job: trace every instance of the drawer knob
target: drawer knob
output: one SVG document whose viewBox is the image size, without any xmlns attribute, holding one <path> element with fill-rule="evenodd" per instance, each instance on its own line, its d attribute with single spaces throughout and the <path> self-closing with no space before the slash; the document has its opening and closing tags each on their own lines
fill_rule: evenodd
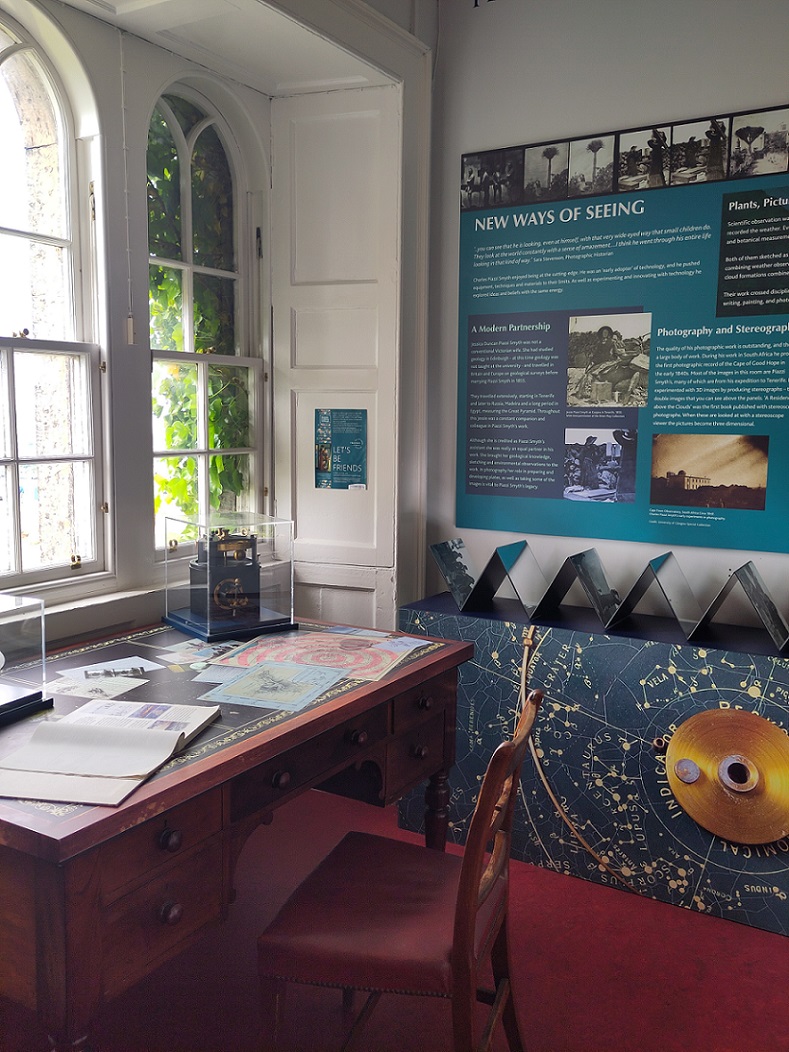
<svg viewBox="0 0 789 1052">
<path fill-rule="evenodd" d="M 429 750 L 427 745 L 413 745 L 411 751 L 411 753 L 414 758 L 418 760 L 424 760 L 428 755 Z"/>
<path fill-rule="evenodd" d="M 166 902 L 160 907 L 159 916 L 161 922 L 166 925 L 173 926 L 179 923 L 183 917 L 184 909 L 183 904 L 176 902 Z"/>
<path fill-rule="evenodd" d="M 291 774 L 287 771 L 278 771 L 273 776 L 271 782 L 273 788 L 279 790 L 283 790 L 287 788 L 291 781 Z"/>
<path fill-rule="evenodd" d="M 417 707 L 423 711 L 431 710 L 433 703 L 431 696 L 421 695 L 417 703 Z"/>
<path fill-rule="evenodd" d="M 173 853 L 178 851 L 182 847 L 183 841 L 183 835 L 182 830 L 166 828 L 159 834 L 158 843 L 160 849 Z"/>
<path fill-rule="evenodd" d="M 368 738 L 368 734 L 366 730 L 355 730 L 349 733 L 349 740 L 353 745 L 362 746 L 366 745 Z"/>
</svg>

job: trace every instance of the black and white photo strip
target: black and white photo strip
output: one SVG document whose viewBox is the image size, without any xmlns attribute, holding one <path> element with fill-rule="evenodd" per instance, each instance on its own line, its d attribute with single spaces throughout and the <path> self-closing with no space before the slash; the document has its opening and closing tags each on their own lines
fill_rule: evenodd
<svg viewBox="0 0 789 1052">
<path fill-rule="evenodd" d="M 572 139 L 463 154 L 461 172 L 461 211 L 506 207 L 613 193 L 639 192 L 668 187 L 679 187 L 726 179 L 782 174 L 789 171 L 789 106 L 726 115 L 716 114 L 680 123 L 661 123 L 651 126 Z"/>
</svg>

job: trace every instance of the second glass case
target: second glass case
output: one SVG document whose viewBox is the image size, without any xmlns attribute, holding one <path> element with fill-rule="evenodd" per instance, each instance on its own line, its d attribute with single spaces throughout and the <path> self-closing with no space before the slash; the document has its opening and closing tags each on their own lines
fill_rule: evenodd
<svg viewBox="0 0 789 1052">
<path fill-rule="evenodd" d="M 293 522 L 262 515 L 234 513 L 213 516 L 205 520 L 174 518 L 166 519 L 166 577 L 165 622 L 208 641 L 235 638 L 248 638 L 259 634 L 296 628 L 293 612 Z"/>
</svg>

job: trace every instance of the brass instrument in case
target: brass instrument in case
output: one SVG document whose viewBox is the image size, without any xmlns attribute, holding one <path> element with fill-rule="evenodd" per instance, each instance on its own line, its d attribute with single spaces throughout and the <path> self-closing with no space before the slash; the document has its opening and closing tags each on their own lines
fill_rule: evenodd
<svg viewBox="0 0 789 1052">
<path fill-rule="evenodd" d="M 165 622 L 205 641 L 248 638 L 254 635 L 297 628 L 293 615 L 293 522 L 261 514 L 228 512 L 221 515 L 191 519 L 167 518 L 165 533 Z"/>
<path fill-rule="evenodd" d="M 218 528 L 198 540 L 196 556 L 190 563 L 190 609 L 195 616 L 209 622 L 232 620 L 236 624 L 257 623 L 260 617 L 260 572 L 257 550 L 258 537 L 254 534 Z"/>
</svg>

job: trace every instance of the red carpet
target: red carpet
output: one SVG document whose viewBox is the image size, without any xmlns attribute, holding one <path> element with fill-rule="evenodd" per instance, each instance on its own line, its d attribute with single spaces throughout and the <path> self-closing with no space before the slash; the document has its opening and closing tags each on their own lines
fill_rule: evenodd
<svg viewBox="0 0 789 1052">
<path fill-rule="evenodd" d="M 513 862 L 512 933 L 517 960 L 513 985 L 528 1052 L 789 1052 L 789 939 L 522 864 Z M 245 847 L 237 874 L 238 897 L 226 926 L 208 932 L 201 942 L 107 1007 L 95 1030 L 95 1052 L 255 1052 L 258 1032 L 255 937 L 295 883 L 352 827 L 418 839 L 396 829 L 396 810 L 382 811 L 314 792 L 278 811 L 273 826 L 259 828 Z M 451 1052 L 448 1004 L 432 999 L 384 997 L 369 1024 L 366 1048 L 371 1052 Z M 333 1052 L 341 1044 L 340 995 L 334 991 L 293 987 L 287 1011 L 288 1052 Z M 45 1052 L 48 1043 L 29 1014 L 0 999 L 1 1052 Z M 495 1052 L 507 1048 L 500 1035 Z M 302 846 L 294 847 L 296 829 Z"/>
</svg>

